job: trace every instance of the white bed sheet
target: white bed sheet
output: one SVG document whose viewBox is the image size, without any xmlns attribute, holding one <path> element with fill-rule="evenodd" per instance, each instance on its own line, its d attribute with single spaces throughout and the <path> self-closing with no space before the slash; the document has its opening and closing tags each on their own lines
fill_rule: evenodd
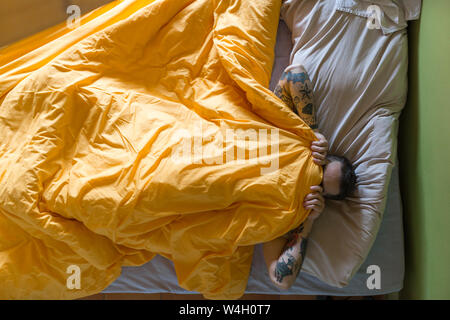
<svg viewBox="0 0 450 320">
<path fill-rule="evenodd" d="M 288 291 L 281 291 L 271 284 L 264 264 L 261 245 L 256 246 L 250 275 L 246 293 L 275 294 L 331 295 L 368 295 L 385 294 L 399 291 L 403 288 L 404 267 L 403 227 L 401 201 L 398 179 L 398 168 L 394 166 L 391 174 L 384 215 L 375 242 L 366 259 L 347 286 L 340 288 L 329 285 L 309 274 L 301 272 L 293 287 Z M 158 255 L 151 261 L 141 267 L 124 267 L 121 276 L 102 292 L 111 293 L 123 293 L 127 292 L 142 293 L 168 292 L 173 293 L 197 293 L 182 289 L 178 286 L 175 271 L 172 262 Z M 272 91 L 283 70 L 289 63 L 291 48 L 290 32 L 281 20 L 277 37 L 276 56 L 270 87 Z M 377 265 L 381 272 L 381 284 L 380 289 L 368 289 L 367 282 L 369 275 L 366 268 L 371 265 Z"/>
</svg>

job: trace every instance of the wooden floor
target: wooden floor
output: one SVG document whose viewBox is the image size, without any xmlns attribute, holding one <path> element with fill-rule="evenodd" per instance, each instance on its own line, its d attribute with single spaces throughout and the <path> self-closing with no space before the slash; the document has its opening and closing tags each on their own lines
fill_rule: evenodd
<svg viewBox="0 0 450 320">
<path fill-rule="evenodd" d="M 82 15 L 100 6 L 112 1 L 113 0 L 0 0 L 0 47 L 14 42 L 50 27 L 67 20 L 72 13 L 67 11 L 70 5 L 78 5 Z"/>
<path fill-rule="evenodd" d="M 181 294 L 159 293 L 154 294 L 134 293 L 101 293 L 90 296 L 78 300 L 206 300 L 201 295 L 195 294 Z M 337 296 L 331 297 L 308 295 L 275 295 L 253 294 L 245 294 L 240 300 L 314 300 L 321 299 L 344 300 L 362 300 L 366 299 L 383 300 L 387 297 L 381 295 L 366 297 L 357 296 L 345 297 Z"/>
</svg>

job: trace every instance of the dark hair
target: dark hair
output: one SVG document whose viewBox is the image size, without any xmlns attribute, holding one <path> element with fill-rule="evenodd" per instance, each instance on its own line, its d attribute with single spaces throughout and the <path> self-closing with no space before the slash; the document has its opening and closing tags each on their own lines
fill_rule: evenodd
<svg viewBox="0 0 450 320">
<path fill-rule="evenodd" d="M 341 173 L 340 190 L 339 194 L 335 195 L 325 195 L 326 198 L 334 200 L 343 200 L 353 192 L 356 188 L 356 183 L 357 177 L 355 173 L 354 169 L 350 161 L 346 158 L 341 156 L 333 155 L 327 155 L 327 161 L 337 161 L 341 163 Z"/>
</svg>

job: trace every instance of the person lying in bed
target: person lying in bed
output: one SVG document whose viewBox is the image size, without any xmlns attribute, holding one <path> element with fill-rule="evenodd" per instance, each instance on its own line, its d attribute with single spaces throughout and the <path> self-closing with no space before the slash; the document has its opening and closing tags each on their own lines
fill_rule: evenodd
<svg viewBox="0 0 450 320">
<path fill-rule="evenodd" d="M 313 223 L 323 210 L 325 205 L 324 198 L 336 200 L 342 200 L 354 191 L 356 180 L 356 175 L 349 160 L 344 157 L 333 155 L 327 155 L 328 149 L 328 143 L 325 137 L 318 132 L 315 111 L 315 107 L 313 103 L 312 88 L 311 81 L 302 65 L 292 65 L 285 69 L 276 87 L 274 92 L 285 104 L 305 121 L 314 131 L 319 140 L 312 143 L 311 149 L 314 162 L 323 166 L 323 180 L 321 186 L 311 186 L 312 192 L 305 197 L 303 204 L 306 209 L 311 209 L 309 216 L 302 224 L 285 235 L 263 244 L 264 257 L 271 281 L 280 289 L 289 289 L 296 279 L 305 258 L 307 243 L 307 238 Z"/>
</svg>

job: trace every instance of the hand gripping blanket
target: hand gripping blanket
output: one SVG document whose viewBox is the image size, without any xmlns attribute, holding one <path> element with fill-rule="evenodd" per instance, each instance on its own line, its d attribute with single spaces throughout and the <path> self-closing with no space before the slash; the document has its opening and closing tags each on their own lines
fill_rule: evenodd
<svg viewBox="0 0 450 320">
<path fill-rule="evenodd" d="M 236 299 L 244 293 L 250 269 L 254 244 L 272 240 L 297 226 L 308 216 L 301 204 L 310 187 L 320 183 L 323 170 L 312 162 L 310 146 L 315 134 L 268 89 L 273 60 L 280 5 L 280 1 L 264 0 L 177 0 L 115 1 L 83 18 L 80 26 L 73 30 L 61 26 L 44 32 L 0 51 L 0 299 L 73 299 L 100 292 L 120 275 L 121 267 L 142 265 L 158 254 L 173 260 L 180 286 L 188 290 L 196 291 L 211 299 Z"/>
</svg>

